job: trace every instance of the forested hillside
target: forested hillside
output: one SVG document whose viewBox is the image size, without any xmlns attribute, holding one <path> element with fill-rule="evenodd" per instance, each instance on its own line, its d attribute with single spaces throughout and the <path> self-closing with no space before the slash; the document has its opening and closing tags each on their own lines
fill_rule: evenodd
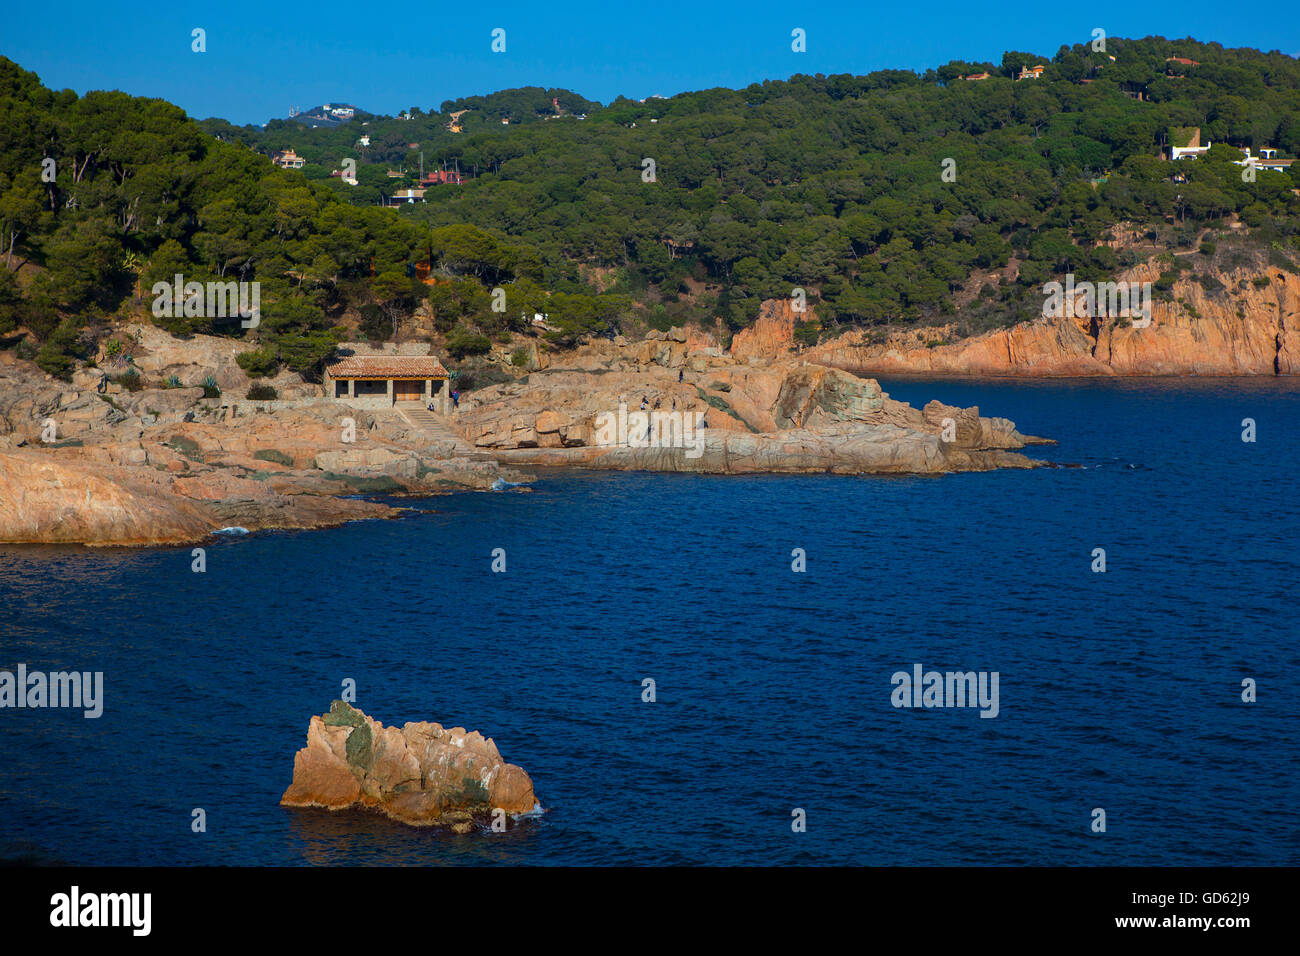
<svg viewBox="0 0 1300 956">
<path fill-rule="evenodd" d="M 174 105 L 112 93 L 53 92 L 6 59 L 0 65 L 0 334 L 24 326 L 42 343 L 42 365 L 57 371 L 89 325 L 139 303 L 153 282 L 173 276 L 256 279 L 264 285 L 258 368 L 313 370 L 340 336 L 339 321 L 348 314 L 375 338 L 393 334 L 419 299 L 426 298 L 455 355 L 485 349 L 488 339 L 527 329 L 526 314 L 546 312 L 560 344 L 627 323 L 723 322 L 734 330 L 754 321 L 760 302 L 804 287 L 824 326 L 917 323 L 957 314 L 971 331 L 1028 318 L 1042 308 L 1041 284 L 1062 272 L 1101 280 L 1152 252 L 1192 246 L 1203 227 L 1242 221 L 1253 245 L 1283 263 L 1300 247 L 1300 168 L 1242 178 L 1241 151 L 1222 144 L 1196 160 L 1169 162 L 1160 157 L 1169 140 L 1198 127 L 1203 141 L 1300 154 L 1300 61 L 1283 55 L 1184 41 L 1109 39 L 1104 53 L 1082 43 L 1045 57 L 1011 51 L 998 64 L 954 63 L 929 71 L 810 77 L 601 106 L 568 91 L 531 88 L 443 103 L 438 110 L 308 131 L 290 120 L 239 129 L 219 120 L 191 121 Z M 373 205 L 394 184 L 410 184 L 422 151 L 425 169 L 457 168 L 467 181 L 428 188 L 425 203 L 390 209 Z M 238 323 L 174 318 L 174 329 L 244 334 Z M 278 170 L 264 154 L 291 147 L 310 163 L 302 173 Z M 973 301 L 963 294 L 972 275 L 1001 272 Z M 357 160 L 357 187 L 328 176 L 347 159 Z M 430 287 L 414 278 L 428 260 L 441 282 Z M 1023 66 L 1046 64 L 1041 79 L 1015 80 Z M 491 309 L 491 289 L 510 293 L 506 312 Z M 55 181 L 42 181 L 42 162 L 55 159 Z"/>
<path fill-rule="evenodd" d="M 1102 53 L 1085 44 L 1061 48 L 1053 58 L 1009 51 L 1000 64 L 952 63 L 924 74 L 886 70 L 865 76 L 805 76 L 733 90 L 715 89 L 638 103 L 621 99 L 603 109 L 566 101 L 566 91 L 523 90 L 443 104 L 442 113 L 371 124 L 372 148 L 361 152 L 351 144 L 359 130 L 306 133 L 287 124 L 251 138 L 265 149 L 288 144 L 326 164 L 352 155 L 377 167 L 414 170 L 419 146 L 426 170 L 452 166 L 475 178 L 461 187 L 434 187 L 406 216 L 434 223 L 469 222 L 525 238 L 549 260 L 572 259 L 619 268 L 620 289 L 643 299 L 647 283 L 663 292 L 659 313 L 679 317 L 718 312 L 736 329 L 752 321 L 762 298 L 789 295 L 793 285 L 821 290 L 824 319 L 848 323 L 912 320 L 953 311 L 953 291 L 972 271 L 997 269 L 1016 259 L 1019 280 L 973 310 L 990 325 L 1032 315 L 1044 280 L 1064 270 L 1100 279 L 1121 266 L 1113 249 L 1094 245 L 1123 220 L 1162 230 L 1157 246 L 1191 245 L 1199 227 L 1237 213 L 1269 243 L 1293 241 L 1300 209 L 1298 169 L 1242 182 L 1239 150 L 1225 149 L 1175 168 L 1160 157 L 1172 131 L 1200 128 L 1201 140 L 1300 153 L 1300 63 L 1286 55 L 1157 38 L 1133 41 L 1111 38 Z M 717 297 L 675 299 L 691 277 L 717 286 Z M 1047 64 L 1041 79 L 1015 81 L 1022 65 Z M 451 112 L 466 109 L 460 134 L 448 130 Z M 642 182 L 644 159 L 654 159 L 656 183 Z M 952 183 L 940 178 L 945 158 L 955 160 Z M 985 81 L 959 78 L 987 72 Z"/>
<path fill-rule="evenodd" d="M 398 217 L 394 210 L 345 204 L 334 193 L 242 146 L 215 140 L 168 102 L 95 91 L 84 96 L 44 89 L 37 77 L 0 58 L 0 295 L 0 336 L 24 327 L 42 344 L 38 360 L 48 371 L 63 372 L 75 356 L 86 354 L 97 327 L 122 309 L 147 309 L 152 285 L 181 273 L 187 281 L 233 280 L 261 282 L 262 315 L 255 334 L 263 346 L 248 362 L 249 371 L 269 373 L 282 365 L 311 374 L 344 334 L 337 321 L 349 309 L 362 313 L 364 331 L 378 339 L 393 334 L 429 288 L 415 280 L 414 262 L 432 258 L 448 272 L 468 277 L 441 289 L 440 328 L 452 332 L 461 313 L 496 319 L 494 332 L 522 325 L 519 312 L 491 313 L 485 287 L 523 281 L 516 306 L 531 302 L 535 288 L 560 292 L 553 324 L 560 339 L 605 326 L 628 304 L 618 297 L 590 295 L 572 279 L 574 267 L 561 262 L 547 269 L 535 249 L 466 226 L 432 229 Z M 155 320 L 173 333 L 245 334 L 238 318 L 176 317 Z M 461 330 L 470 347 L 486 348 L 478 337 Z"/>
</svg>

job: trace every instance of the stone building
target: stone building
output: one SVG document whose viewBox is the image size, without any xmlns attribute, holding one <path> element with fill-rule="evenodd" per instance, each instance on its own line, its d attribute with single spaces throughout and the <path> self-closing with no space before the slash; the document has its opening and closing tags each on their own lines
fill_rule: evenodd
<svg viewBox="0 0 1300 956">
<path fill-rule="evenodd" d="M 324 385 L 327 395 L 337 401 L 361 408 L 382 409 L 404 404 L 426 407 L 432 402 L 436 411 L 450 415 L 451 404 L 448 372 L 426 344 L 371 346 L 364 343 L 349 343 L 339 346 L 337 359 L 325 366 Z"/>
</svg>

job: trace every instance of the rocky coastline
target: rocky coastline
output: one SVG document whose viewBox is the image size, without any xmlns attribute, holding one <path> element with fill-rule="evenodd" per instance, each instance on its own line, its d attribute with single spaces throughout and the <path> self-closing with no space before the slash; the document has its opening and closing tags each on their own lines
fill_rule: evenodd
<svg viewBox="0 0 1300 956">
<path fill-rule="evenodd" d="M 133 348 L 132 363 L 150 382 L 171 381 L 172 387 L 124 388 L 108 354 L 61 382 L 11 353 L 0 353 L 0 543 L 58 543 L 112 546 L 152 546 L 196 543 L 222 528 L 303 529 L 398 515 L 402 510 L 373 497 L 490 490 L 528 482 L 527 465 L 734 474 L 765 472 L 860 474 L 931 474 L 1040 466 L 1018 450 L 1045 440 L 1019 434 L 1012 422 L 933 402 L 920 409 L 892 400 L 874 380 L 796 358 L 778 357 L 760 364 L 739 360 L 681 330 L 651 334 L 642 342 L 596 340 L 527 375 L 467 393 L 458 410 L 433 430 L 399 408 L 366 410 L 331 401 L 318 386 L 286 372 L 271 381 L 277 397 L 266 402 L 242 398 L 251 382 L 234 359 L 250 343 L 198 335 L 180 341 L 147 324 L 123 329 Z"/>
</svg>

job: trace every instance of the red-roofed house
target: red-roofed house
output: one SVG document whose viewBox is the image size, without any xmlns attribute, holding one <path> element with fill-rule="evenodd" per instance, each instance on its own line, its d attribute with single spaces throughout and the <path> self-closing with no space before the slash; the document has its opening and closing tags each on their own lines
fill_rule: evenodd
<svg viewBox="0 0 1300 956">
<path fill-rule="evenodd" d="M 440 361 L 428 352 L 429 346 L 417 344 L 399 346 L 387 345 L 377 348 L 361 343 L 349 343 L 338 346 L 339 357 L 324 368 L 324 382 L 326 394 L 338 401 L 357 407 L 375 409 L 391 408 L 402 402 L 427 406 L 431 401 L 442 414 L 450 414 L 449 374 Z"/>
<path fill-rule="evenodd" d="M 275 164 L 285 169 L 301 169 L 306 161 L 291 149 L 290 150 L 273 152 L 272 159 Z"/>
</svg>

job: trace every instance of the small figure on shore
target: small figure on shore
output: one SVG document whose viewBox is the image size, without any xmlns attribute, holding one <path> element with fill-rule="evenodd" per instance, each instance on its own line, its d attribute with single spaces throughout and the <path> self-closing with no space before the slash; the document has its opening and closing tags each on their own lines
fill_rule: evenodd
<svg viewBox="0 0 1300 956">
<path fill-rule="evenodd" d="M 648 401 L 647 397 L 643 395 L 640 405 L 640 410 L 645 411 L 648 406 Z"/>
<path fill-rule="evenodd" d="M 459 400 L 460 394 L 458 390 L 453 390 L 451 393 L 452 400 L 454 409 L 458 409 L 459 405 Z"/>
<path fill-rule="evenodd" d="M 678 383 L 682 383 L 684 379 L 684 369 L 679 369 L 679 374 Z"/>
</svg>

